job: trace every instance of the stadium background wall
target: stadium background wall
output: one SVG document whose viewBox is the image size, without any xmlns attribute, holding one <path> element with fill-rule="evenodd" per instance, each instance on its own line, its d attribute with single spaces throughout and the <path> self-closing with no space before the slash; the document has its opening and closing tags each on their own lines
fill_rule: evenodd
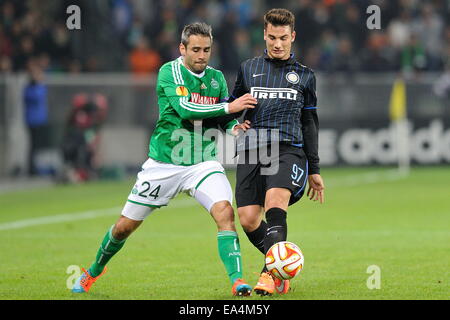
<svg viewBox="0 0 450 320">
<path fill-rule="evenodd" d="M 133 170 L 137 169 L 146 157 L 148 140 L 158 116 L 155 92 L 156 75 L 135 78 L 128 74 L 115 73 L 64 75 L 51 74 L 47 76 L 45 82 L 48 86 L 48 94 L 50 122 L 50 135 L 49 147 L 38 154 L 40 166 L 58 168 L 61 164 L 59 148 L 66 118 L 74 95 L 78 93 L 102 93 L 107 97 L 109 106 L 108 117 L 102 131 L 102 139 L 100 157 L 104 166 L 117 167 Z M 317 73 L 317 88 L 320 122 L 320 157 L 323 166 L 368 165 L 393 165 L 397 162 L 396 151 L 389 114 L 389 101 L 395 74 L 357 74 L 351 77 L 338 74 L 332 75 Z M 432 91 L 439 74 L 425 73 L 418 79 L 406 80 L 407 102 L 407 114 L 410 127 L 410 147 L 412 165 L 450 164 L 450 107 L 448 99 L 440 98 Z M 26 166 L 26 153 L 28 140 L 24 124 L 22 94 L 23 88 L 27 81 L 25 74 L 4 75 L 0 75 L 0 178 L 8 175 L 14 166 Z M 230 91 L 233 87 L 234 74 L 226 74 Z"/>
</svg>

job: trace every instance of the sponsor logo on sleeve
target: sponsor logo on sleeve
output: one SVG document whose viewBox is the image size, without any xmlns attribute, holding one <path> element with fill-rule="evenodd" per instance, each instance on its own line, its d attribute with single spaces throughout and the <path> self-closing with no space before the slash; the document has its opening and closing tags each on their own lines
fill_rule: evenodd
<svg viewBox="0 0 450 320">
<path fill-rule="evenodd" d="M 188 96 L 189 93 L 187 88 L 183 86 L 178 86 L 176 89 L 176 94 L 179 96 Z"/>
</svg>

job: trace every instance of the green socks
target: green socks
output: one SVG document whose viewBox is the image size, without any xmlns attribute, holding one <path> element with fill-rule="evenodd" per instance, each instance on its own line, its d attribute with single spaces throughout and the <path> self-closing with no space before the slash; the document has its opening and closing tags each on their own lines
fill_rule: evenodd
<svg viewBox="0 0 450 320">
<path fill-rule="evenodd" d="M 93 277 L 97 277 L 103 270 L 105 266 L 108 262 L 123 246 L 126 240 L 119 240 L 115 239 L 112 235 L 112 230 L 114 226 L 112 226 L 106 234 L 98 251 L 95 262 L 90 266 L 89 272 Z"/>
<path fill-rule="evenodd" d="M 226 270 L 232 284 L 239 278 L 242 278 L 242 262 L 240 250 L 239 239 L 237 233 L 233 231 L 220 231 L 217 236 L 218 240 L 218 248 L 220 257 L 222 261 L 225 266 Z"/>
<path fill-rule="evenodd" d="M 219 254 L 232 284 L 239 278 L 242 278 L 242 262 L 240 250 L 239 239 L 237 233 L 233 231 L 222 231 L 217 234 Z M 123 246 L 126 240 L 117 240 L 112 235 L 112 231 L 113 227 L 111 227 L 105 236 L 97 253 L 96 259 L 89 269 L 90 276 L 97 277 L 102 272 L 105 266 L 109 261 Z"/>
</svg>

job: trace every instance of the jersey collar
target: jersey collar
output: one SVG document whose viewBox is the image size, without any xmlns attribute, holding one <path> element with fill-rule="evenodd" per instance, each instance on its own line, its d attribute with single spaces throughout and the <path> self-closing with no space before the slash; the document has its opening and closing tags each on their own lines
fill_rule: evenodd
<svg viewBox="0 0 450 320">
<path fill-rule="evenodd" d="M 198 78 L 202 78 L 205 74 L 206 67 L 205 69 L 202 73 L 198 74 L 195 73 L 190 70 L 184 65 L 183 58 L 181 55 L 177 60 L 180 64 L 182 66 L 189 72 L 194 76 Z"/>
</svg>

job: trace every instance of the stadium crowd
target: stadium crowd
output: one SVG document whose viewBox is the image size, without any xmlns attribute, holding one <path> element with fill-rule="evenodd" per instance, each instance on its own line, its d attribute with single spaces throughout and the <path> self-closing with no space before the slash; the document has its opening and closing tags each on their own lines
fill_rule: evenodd
<svg viewBox="0 0 450 320">
<path fill-rule="evenodd" d="M 40 65 L 44 70 L 53 72 L 118 71 L 131 71 L 137 74 L 155 72 L 164 61 L 168 61 L 179 55 L 177 48 L 181 30 L 185 24 L 195 21 L 205 21 L 213 26 L 215 52 L 211 64 L 233 73 L 241 61 L 249 57 L 260 54 L 264 48 L 262 37 L 262 16 L 266 9 L 276 7 L 285 7 L 295 12 L 297 37 L 295 50 L 300 61 L 317 70 L 327 72 L 341 72 L 438 71 L 444 70 L 450 53 L 450 3 L 445 0 L 401 0 L 397 1 L 379 0 L 289 0 L 201 0 L 165 0 L 113 0 L 109 1 L 91 0 L 54 1 L 50 0 L 0 0 L 0 72 L 13 72 L 26 70 L 30 63 Z M 68 16 L 65 10 L 71 4 L 80 5 L 82 16 L 82 30 L 68 30 L 65 23 Z M 370 30 L 365 26 L 369 14 L 365 11 L 370 4 L 377 4 L 381 10 L 381 30 Z M 101 24 L 108 27 L 101 30 Z"/>
</svg>

